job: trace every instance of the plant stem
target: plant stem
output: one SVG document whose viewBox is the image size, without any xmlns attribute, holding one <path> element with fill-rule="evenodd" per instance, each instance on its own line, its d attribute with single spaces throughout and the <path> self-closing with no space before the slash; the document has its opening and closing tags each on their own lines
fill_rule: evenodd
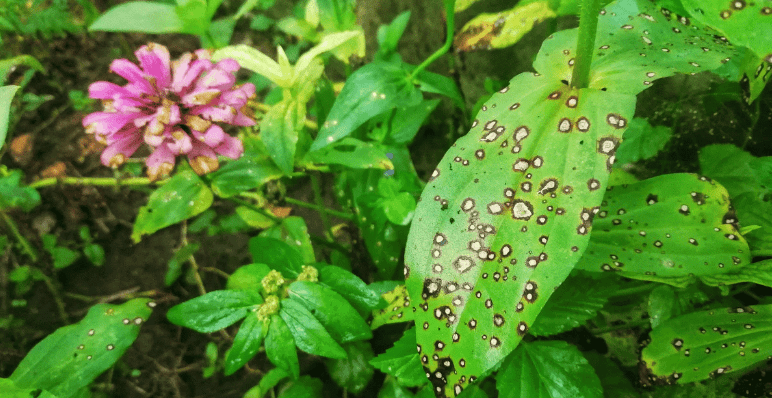
<svg viewBox="0 0 772 398">
<path fill-rule="evenodd" d="M 196 282 L 201 297 L 207 293 L 201 277 L 199 271 L 199 266 L 196 261 L 194 256 L 190 255 L 188 259 L 187 259 L 191 266 L 193 273 L 194 278 Z M 187 222 L 186 220 L 181 223 L 181 247 L 187 246 L 189 243 L 187 239 Z"/>
<path fill-rule="evenodd" d="M 571 87 L 579 89 L 589 87 L 590 73 L 597 31 L 600 0 L 582 0 L 581 6 L 579 31 L 576 52 L 576 61 L 572 76 Z"/>
<path fill-rule="evenodd" d="M 228 200 L 240 205 L 244 206 L 252 210 L 257 212 L 266 217 L 276 224 L 282 224 L 282 219 L 276 216 L 269 211 L 263 208 L 238 198 L 233 197 L 229 197 Z"/>
<path fill-rule="evenodd" d="M 17 240 L 21 246 L 24 252 L 31 258 L 33 262 L 37 262 L 37 254 L 30 244 L 19 231 L 14 221 L 4 213 L 0 211 L 0 215 L 2 215 L 3 220 L 11 231 L 11 232 Z"/>
<path fill-rule="evenodd" d="M 653 289 L 659 285 L 654 283 L 649 283 L 644 285 L 638 286 L 631 288 L 619 290 L 613 293 L 610 297 L 619 297 L 632 295 L 636 295 L 641 293 L 645 293 Z"/>
<path fill-rule="evenodd" d="M 284 197 L 285 201 L 290 204 L 311 209 L 319 212 L 323 212 L 336 217 L 341 218 L 345 220 L 352 221 L 354 220 L 354 215 L 351 213 L 334 210 L 323 206 L 321 208 L 315 204 L 309 203 L 296 199 L 288 197 Z"/>
<path fill-rule="evenodd" d="M 409 77 L 410 82 L 421 72 L 437 59 L 449 51 L 453 43 L 455 18 L 455 0 L 443 0 L 446 22 L 446 38 L 443 46 L 432 54 L 412 71 Z"/>
<path fill-rule="evenodd" d="M 168 179 L 156 181 L 150 181 L 150 179 L 146 177 L 116 178 L 109 177 L 97 178 L 69 177 L 60 178 L 52 177 L 39 180 L 32 183 L 29 186 L 35 189 L 55 185 L 76 185 L 99 186 L 145 186 L 155 184 L 162 185 L 169 181 Z"/>
<path fill-rule="evenodd" d="M 42 279 L 51 293 L 55 303 L 61 319 L 65 324 L 69 324 L 69 319 L 65 307 L 64 303 L 57 290 L 56 287 L 50 278 L 44 275 Z"/>
<path fill-rule="evenodd" d="M 321 194 L 320 180 L 318 175 L 314 173 L 309 174 L 316 204 L 319 209 L 325 208 Z M 332 231 L 331 224 L 328 217 L 327 213 L 323 211 L 318 211 L 321 218 L 324 229 L 327 235 L 326 238 L 331 240 L 334 239 L 334 235 Z"/>
</svg>

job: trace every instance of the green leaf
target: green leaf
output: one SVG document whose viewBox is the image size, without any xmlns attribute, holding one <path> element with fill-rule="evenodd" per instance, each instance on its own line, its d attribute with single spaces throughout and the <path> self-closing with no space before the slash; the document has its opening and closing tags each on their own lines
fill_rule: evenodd
<svg viewBox="0 0 772 398">
<path fill-rule="evenodd" d="M 289 285 L 287 292 L 290 299 L 300 304 L 312 314 L 324 327 L 330 335 L 338 342 L 343 343 L 371 339 L 372 333 L 368 325 L 355 309 L 341 296 L 331 289 L 313 282 L 303 281 L 296 281 Z"/>
<path fill-rule="evenodd" d="M 272 238 L 258 236 L 250 239 L 248 245 L 254 262 L 268 265 L 272 269 L 279 271 L 286 277 L 294 278 L 302 272 L 303 259 L 300 253 L 293 247 L 283 241 Z"/>
<path fill-rule="evenodd" d="M 0 177 L 0 210 L 6 211 L 15 208 L 19 208 L 26 212 L 28 212 L 39 204 L 41 200 L 38 192 L 33 188 L 22 185 L 21 180 L 23 176 L 21 170 L 15 169 L 10 171 L 7 175 Z M 0 168 L 0 172 L 5 171 Z"/>
<path fill-rule="evenodd" d="M 456 35 L 454 41 L 454 48 L 460 51 L 469 51 L 483 49 L 499 49 L 515 44 L 538 23 L 548 19 L 554 18 L 558 15 L 551 8 L 547 1 L 539 1 L 537 2 L 525 2 L 505 11 L 491 14 L 483 13 L 476 16 L 464 25 Z"/>
<path fill-rule="evenodd" d="M 573 89 L 548 75 L 552 70 L 546 69 L 539 75 L 528 73 L 518 75 L 483 106 L 468 134 L 458 140 L 439 163 L 422 195 L 413 219 L 405 256 L 406 287 L 416 310 L 417 342 L 421 355 L 430 355 L 426 371 L 447 396 L 453 396 L 455 389 L 468 387 L 471 376 L 480 376 L 501 361 L 516 347 L 556 288 L 569 274 L 589 242 L 591 221 L 598 209 L 622 134 L 635 108 L 634 96 L 593 89 Z M 430 357 L 438 351 L 438 360 Z"/>
<path fill-rule="evenodd" d="M 314 250 L 310 238 L 305 220 L 301 217 L 295 216 L 284 218 L 281 223 L 265 230 L 259 234 L 259 236 L 282 240 L 289 245 L 296 247 L 298 251 L 302 254 L 302 261 L 306 264 L 311 264 L 315 262 Z"/>
<path fill-rule="evenodd" d="M 767 259 L 744 266 L 739 272 L 734 273 L 711 275 L 701 277 L 702 282 L 710 286 L 722 286 L 739 283 L 748 282 L 754 283 L 770 287 L 772 287 L 772 261 Z"/>
<path fill-rule="evenodd" d="M 235 196 L 242 192 L 251 190 L 262 186 L 268 182 L 279 178 L 283 176 L 282 172 L 271 160 L 266 157 L 258 156 L 243 156 L 239 159 L 228 163 L 215 172 L 209 175 L 213 192 L 217 195 L 225 198 Z"/>
<path fill-rule="evenodd" d="M 700 168 L 702 173 L 706 176 L 716 180 L 724 186 L 732 197 L 736 197 L 746 193 L 750 193 L 758 195 L 763 195 L 767 190 L 763 187 L 758 179 L 756 174 L 750 165 L 755 161 L 755 157 L 731 144 L 717 144 L 704 147 L 700 150 L 699 157 Z"/>
<path fill-rule="evenodd" d="M 2 398 L 29 398 L 33 397 L 38 398 L 58 398 L 45 390 L 41 390 L 37 388 L 20 388 L 15 385 L 11 379 L 0 378 L 0 389 L 3 393 Z"/>
<path fill-rule="evenodd" d="M 383 141 L 398 145 L 405 145 L 411 142 L 428 116 L 435 110 L 440 101 L 437 99 L 433 100 L 425 100 L 413 107 L 400 107 L 390 114 L 387 123 L 388 134 Z"/>
<path fill-rule="evenodd" d="M 579 274 L 569 278 L 560 286 L 552 297 L 547 303 L 529 331 L 532 335 L 539 336 L 552 335 L 581 326 L 588 320 L 595 317 L 597 313 L 606 303 L 608 298 L 616 289 L 604 279 L 592 278 Z"/>
<path fill-rule="evenodd" d="M 614 271 L 631 278 L 660 281 L 682 287 L 696 277 L 737 272 L 750 261 L 750 251 L 746 242 L 737 229 L 737 218 L 730 206 L 727 191 L 715 181 L 692 174 L 668 174 L 635 183 L 610 188 L 594 221 L 592 239 L 577 268 L 590 271 Z"/>
<path fill-rule="evenodd" d="M 720 379 L 708 380 L 702 383 L 693 383 L 685 385 L 678 384 L 678 385 L 659 386 L 652 392 L 644 392 L 642 398 L 691 398 L 695 397 L 706 398 L 738 398 L 743 396 L 736 395 L 733 391 L 734 387 L 734 381 L 728 377 L 721 377 Z"/>
<path fill-rule="evenodd" d="M 96 266 L 100 266 L 104 264 L 105 258 L 105 252 L 101 245 L 97 244 L 88 244 L 84 246 L 83 253 L 90 262 Z"/>
<path fill-rule="evenodd" d="M 424 70 L 419 73 L 416 77 L 416 81 L 421 91 L 443 95 L 451 99 L 456 106 L 460 108 L 464 108 L 464 101 L 460 91 L 454 80 L 446 76 L 441 75 Z"/>
<path fill-rule="evenodd" d="M 396 106 L 415 106 L 422 100 L 421 95 L 407 78 L 409 74 L 402 68 L 388 63 L 374 62 L 364 66 L 349 76 L 341 92 L 337 98 L 325 122 L 320 128 L 319 134 L 311 147 L 311 151 L 316 151 L 350 135 L 354 130 L 368 120 Z"/>
<path fill-rule="evenodd" d="M 380 301 L 379 296 L 368 287 L 367 284 L 358 277 L 350 272 L 335 266 L 326 266 L 319 269 L 319 283 L 330 288 L 345 298 L 363 317 L 373 309 L 377 307 Z"/>
<path fill-rule="evenodd" d="M 594 370 L 582 355 L 577 348 L 562 341 L 539 341 L 531 343 L 521 343 L 517 350 L 507 360 L 499 371 L 496 377 L 496 383 L 500 398 L 528 397 L 533 398 L 561 398 L 569 396 L 575 398 L 603 398 L 603 393 L 600 382 Z"/>
<path fill-rule="evenodd" d="M 278 398 L 322 398 L 323 384 L 321 380 L 308 376 L 304 375 L 291 383 L 291 384 L 288 388 L 284 389 L 279 393 Z"/>
<path fill-rule="evenodd" d="M 215 372 L 217 363 L 218 353 L 218 348 L 215 343 L 210 341 L 206 346 L 204 354 L 205 358 L 205 364 L 202 369 L 203 378 L 205 379 L 211 377 Z"/>
<path fill-rule="evenodd" d="M 155 304 L 148 299 L 141 298 L 131 300 L 121 305 L 98 304 L 90 308 L 85 318 L 78 323 L 60 328 L 37 344 L 25 357 L 10 377 L 18 388 L 31 388 L 42 389 L 61 398 L 70 398 L 81 388 L 88 385 L 98 376 L 113 365 L 133 343 L 139 333 L 140 325 L 148 319 Z"/>
<path fill-rule="evenodd" d="M 655 3 L 647 0 L 617 0 L 604 7 L 599 18 L 591 71 L 589 88 L 606 89 L 610 92 L 637 94 L 650 86 L 654 80 L 680 73 L 696 73 L 717 69 L 737 54 L 735 49 L 726 42 L 715 37 L 715 31 L 687 18 L 678 17 L 670 12 L 660 10 Z M 553 78 L 571 81 L 573 62 L 578 29 L 559 31 L 545 41 L 534 63 L 534 68 L 539 72 L 550 70 Z"/>
<path fill-rule="evenodd" d="M 60 269 L 65 268 L 73 264 L 81 256 L 78 252 L 65 247 L 55 247 L 48 250 L 53 259 L 53 265 L 55 269 Z"/>
<path fill-rule="evenodd" d="M 182 247 L 174 253 L 174 254 L 167 264 L 167 271 L 165 275 L 165 286 L 171 286 L 182 274 L 182 265 L 189 260 L 191 256 L 197 252 L 200 247 L 200 243 L 192 243 Z"/>
<path fill-rule="evenodd" d="M 373 318 L 371 322 L 371 328 L 374 329 L 386 324 L 406 322 L 414 320 L 415 316 L 410 305 L 410 300 L 408 296 L 406 287 L 400 284 L 391 291 L 387 292 L 382 295 L 388 305 L 384 308 L 373 312 Z"/>
<path fill-rule="evenodd" d="M 179 304 L 168 310 L 167 319 L 174 324 L 187 327 L 202 333 L 209 333 L 223 329 L 233 324 L 247 315 L 248 311 L 264 301 L 256 292 L 240 290 L 217 290 Z"/>
<path fill-rule="evenodd" d="M 343 359 L 326 359 L 325 364 L 330 376 L 336 383 L 347 391 L 357 394 L 361 393 L 368 384 L 374 374 L 374 368 L 367 362 L 373 358 L 373 352 L 370 343 L 361 341 L 342 345 L 347 354 L 347 358 Z"/>
<path fill-rule="evenodd" d="M 286 98 L 277 104 L 272 106 L 269 111 L 265 114 L 260 124 L 261 138 L 269 150 L 270 156 L 282 172 L 287 175 L 291 174 L 294 168 L 294 161 L 299 129 L 303 127 L 302 122 L 304 115 L 299 113 L 306 111 L 299 105 L 304 105 L 291 98 Z"/>
<path fill-rule="evenodd" d="M 328 332 L 320 321 L 316 319 L 312 313 L 303 306 L 303 304 L 290 298 L 281 301 L 281 309 L 279 314 L 290 330 L 294 338 L 296 346 L 300 349 L 310 354 L 339 359 L 346 358 L 346 352 L 333 338 Z"/>
<path fill-rule="evenodd" d="M 378 50 L 374 57 L 375 61 L 389 61 L 392 56 L 397 53 L 398 43 L 403 34 L 411 15 L 411 11 L 404 11 L 392 20 L 392 22 L 386 25 L 382 25 L 378 27 L 377 34 Z"/>
<path fill-rule="evenodd" d="M 640 398 L 641 394 L 634 388 L 628 375 L 624 373 L 619 365 L 610 359 L 595 352 L 590 351 L 582 353 L 594 370 L 597 375 L 601 375 L 600 380 L 604 394 L 604 398 Z"/>
<path fill-rule="evenodd" d="M 262 376 L 257 386 L 250 389 L 244 396 L 244 398 L 262 398 L 267 392 L 278 384 L 282 380 L 290 376 L 284 369 L 276 367 L 270 370 Z"/>
<path fill-rule="evenodd" d="M 703 380 L 738 371 L 767 360 L 768 352 L 764 350 L 772 341 L 772 317 L 772 305 L 759 305 L 751 307 L 743 307 L 702 310 L 666 320 L 650 332 L 651 341 L 642 351 L 641 360 L 645 367 L 650 381 L 663 381 L 680 384 Z"/>
<path fill-rule="evenodd" d="M 202 35 L 209 30 L 211 16 L 207 16 L 207 0 L 176 0 L 177 5 L 174 10 L 176 14 L 182 22 L 183 27 L 181 33 L 186 33 L 198 35 Z"/>
<path fill-rule="evenodd" d="M 387 377 L 384 383 L 378 393 L 377 398 L 412 398 L 415 396 L 405 388 L 399 385 L 395 379 Z"/>
<path fill-rule="evenodd" d="M 40 72 L 46 75 L 46 70 L 37 59 L 29 55 L 24 54 L 9 58 L 0 60 L 0 84 L 4 84 L 9 76 L 19 65 L 23 65 Z M 0 89 L 0 93 L 13 88 L 15 86 L 7 86 Z M 12 90 L 15 91 L 18 87 Z M 4 141 L 4 139 L 0 141 Z"/>
<path fill-rule="evenodd" d="M 737 196 L 732 196 L 732 203 L 736 211 L 738 219 L 743 225 L 752 226 L 759 226 L 760 228 L 748 232 L 743 235 L 747 240 L 752 252 L 759 251 L 763 253 L 769 253 L 772 249 L 772 203 L 763 201 L 755 193 L 748 193 Z"/>
<path fill-rule="evenodd" d="M 371 143 L 361 141 L 351 137 L 345 137 L 339 141 L 315 151 L 307 153 L 305 161 L 318 164 L 332 164 L 341 165 L 348 168 L 359 169 L 369 169 L 373 168 L 382 169 L 394 169 L 391 161 L 379 147 Z"/>
<path fill-rule="evenodd" d="M 288 372 L 296 380 L 299 376 L 299 365 L 295 341 L 292 333 L 283 319 L 278 315 L 273 315 L 270 321 L 269 330 L 265 342 L 265 347 L 267 356 L 274 365 Z"/>
<path fill-rule="evenodd" d="M 154 2 L 140 1 L 131 1 L 111 8 L 103 14 L 93 23 L 89 27 L 89 31 L 133 32 L 154 33 L 190 33 L 185 31 L 184 21 L 176 13 L 176 7 L 172 5 Z"/>
<path fill-rule="evenodd" d="M 384 373 L 395 377 L 398 383 L 403 386 L 410 387 L 417 387 L 427 383 L 426 373 L 423 369 L 419 356 L 415 349 L 416 345 L 416 339 L 415 327 L 405 331 L 402 337 L 390 348 L 383 353 L 370 360 L 370 364 Z"/>
<path fill-rule="evenodd" d="M 235 337 L 231 348 L 226 354 L 224 366 L 224 375 L 228 376 L 234 373 L 255 356 L 262 344 L 263 339 L 268 332 L 268 325 L 259 320 L 255 313 L 249 313 L 241 325 Z"/>
<path fill-rule="evenodd" d="M 316 0 L 319 11 L 319 20 L 325 31 L 339 31 L 348 30 L 356 25 L 356 16 L 354 12 L 355 0 Z"/>
<path fill-rule="evenodd" d="M 624 135 L 624 139 L 616 154 L 618 166 L 619 165 L 635 162 L 639 160 L 648 159 L 656 155 L 659 151 L 663 149 L 672 136 L 672 130 L 664 126 L 651 126 L 647 119 L 639 118 L 634 118 L 630 123 L 628 128 Z"/>
<path fill-rule="evenodd" d="M 11 104 L 16 91 L 21 87 L 12 85 L 8 86 L 0 87 L 0 143 L 4 143 L 8 132 Z"/>
<path fill-rule="evenodd" d="M 262 286 L 261 281 L 271 270 L 266 264 L 250 264 L 239 267 L 234 273 L 230 275 L 226 284 L 226 289 L 233 290 L 255 290 L 262 291 Z"/>
<path fill-rule="evenodd" d="M 154 233 L 161 229 L 199 214 L 210 207 L 213 201 L 213 193 L 193 171 L 187 170 L 174 175 L 166 184 L 159 188 L 150 195 L 147 205 L 140 208 L 132 233 L 132 239 L 135 243 L 139 242 L 142 236 Z"/>
</svg>

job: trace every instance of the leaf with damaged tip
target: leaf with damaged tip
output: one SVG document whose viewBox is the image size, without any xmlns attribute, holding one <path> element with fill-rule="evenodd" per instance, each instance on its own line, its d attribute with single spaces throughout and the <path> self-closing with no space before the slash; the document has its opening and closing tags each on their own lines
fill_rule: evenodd
<svg viewBox="0 0 772 398">
<path fill-rule="evenodd" d="M 547 19 L 555 18 L 557 14 L 550 8 L 550 4 L 546 0 L 523 5 L 519 4 L 508 10 L 493 14 L 480 14 L 468 22 L 464 26 L 455 36 L 454 45 L 457 51 L 470 51 L 482 49 L 497 49 L 509 46 L 517 42 L 537 24 Z"/>
</svg>

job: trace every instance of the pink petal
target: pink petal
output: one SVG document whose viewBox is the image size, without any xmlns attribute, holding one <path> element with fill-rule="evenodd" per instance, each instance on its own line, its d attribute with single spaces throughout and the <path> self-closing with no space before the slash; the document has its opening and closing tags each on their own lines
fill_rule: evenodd
<svg viewBox="0 0 772 398">
<path fill-rule="evenodd" d="M 205 75 L 199 79 L 197 83 L 197 87 L 206 88 L 215 88 L 219 90 L 224 90 L 229 88 L 235 83 L 236 79 L 234 75 L 225 71 L 213 69 Z"/>
<path fill-rule="evenodd" d="M 240 68 L 240 66 L 236 60 L 229 58 L 225 58 L 216 63 L 215 68 L 229 73 L 233 73 L 237 72 Z"/>
<path fill-rule="evenodd" d="M 183 94 L 203 72 L 210 70 L 212 66 L 211 61 L 198 59 L 198 60 L 193 61 L 183 77 L 178 80 L 175 75 L 175 82 L 171 89 L 178 94 Z"/>
<path fill-rule="evenodd" d="M 221 102 L 229 105 L 235 108 L 240 108 L 247 104 L 248 99 L 254 97 L 255 93 L 255 89 L 254 85 L 250 83 L 247 83 L 241 86 L 240 86 L 233 90 L 224 91 L 219 98 Z"/>
<path fill-rule="evenodd" d="M 157 87 L 162 89 L 167 87 L 171 83 L 170 60 L 170 56 L 167 48 L 162 45 L 154 43 L 149 43 L 148 45 L 140 47 L 135 53 L 144 72 L 156 79 Z"/>
<path fill-rule="evenodd" d="M 188 162 L 197 174 L 202 175 L 217 170 L 219 164 L 216 153 L 210 148 L 203 143 L 194 141 L 193 149 L 188 154 Z"/>
<path fill-rule="evenodd" d="M 217 122 L 225 122 L 230 124 L 236 115 L 237 113 L 236 109 L 228 106 L 197 106 L 199 107 L 192 108 L 189 113 L 195 115 L 199 115 L 205 119 Z"/>
<path fill-rule="evenodd" d="M 214 148 L 215 152 L 221 155 L 228 157 L 232 159 L 236 159 L 240 158 L 244 151 L 243 144 L 238 138 L 232 137 L 226 134 L 223 138 L 222 143 Z"/>
<path fill-rule="evenodd" d="M 182 82 L 188 70 L 193 59 L 193 55 L 189 53 L 185 53 L 178 59 L 172 63 L 173 80 L 172 81 L 172 89 L 175 91 L 179 91 L 179 88 L 182 87 Z"/>
<path fill-rule="evenodd" d="M 146 165 L 148 168 L 147 173 L 151 181 L 155 181 L 161 177 L 169 174 L 173 168 L 176 160 L 174 154 L 168 149 L 167 145 L 158 145 L 146 160 Z"/>
<path fill-rule="evenodd" d="M 121 113 L 95 112 L 86 116 L 82 121 L 83 126 L 86 127 L 88 133 L 95 133 L 105 135 L 111 134 L 121 129 L 129 122 L 142 115 L 137 113 Z"/>
<path fill-rule="evenodd" d="M 138 66 L 126 59 L 116 59 L 111 63 L 110 70 L 124 78 L 147 94 L 152 94 L 154 91 L 150 83 L 146 80 L 144 75 Z"/>
<path fill-rule="evenodd" d="M 237 126 L 252 126 L 256 124 L 255 120 L 254 120 L 249 116 L 240 111 L 239 111 L 230 123 L 231 124 Z"/>
<path fill-rule="evenodd" d="M 221 91 L 217 89 L 197 89 L 182 97 L 181 102 L 185 105 L 192 107 L 198 105 L 206 105 L 210 103 L 216 99 L 221 93 Z"/>
<path fill-rule="evenodd" d="M 132 96 L 131 92 L 120 86 L 116 84 L 110 82 L 102 81 L 98 81 L 93 83 L 89 87 L 89 97 L 95 99 L 114 99 L 118 97 L 127 96 Z"/>
<path fill-rule="evenodd" d="M 189 135 L 185 133 L 181 130 L 176 130 L 171 133 L 172 137 L 172 141 L 167 144 L 171 151 L 177 154 L 187 154 L 192 150 L 195 140 L 192 140 Z"/>
<path fill-rule="evenodd" d="M 194 137 L 208 146 L 213 148 L 220 144 L 227 135 L 221 127 L 213 123 L 213 125 L 203 133 L 193 130 Z"/>
<path fill-rule="evenodd" d="M 140 135 L 131 134 L 127 134 L 109 145 L 102 153 L 100 158 L 103 165 L 111 167 L 115 167 L 119 166 L 125 162 L 126 158 L 130 157 L 141 145 L 142 141 Z"/>
</svg>

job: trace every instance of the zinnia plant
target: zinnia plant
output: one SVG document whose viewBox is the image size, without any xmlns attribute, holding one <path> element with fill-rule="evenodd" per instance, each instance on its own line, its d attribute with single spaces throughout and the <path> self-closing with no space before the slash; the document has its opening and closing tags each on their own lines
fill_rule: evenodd
<svg viewBox="0 0 772 398">
<path fill-rule="evenodd" d="M 200 175 L 216 170 L 219 166 L 217 155 L 238 159 L 244 151 L 240 140 L 227 134 L 217 122 L 240 126 L 250 126 L 255 124 L 246 102 L 255 95 L 255 86 L 250 83 L 235 85 L 235 72 L 241 67 L 234 59 L 224 59 L 215 63 L 210 60 L 210 52 L 203 50 L 185 54 L 173 62 L 166 47 L 155 43 L 149 43 L 135 51 L 139 66 L 126 59 L 118 59 L 112 62 L 110 70 L 129 81 L 123 86 L 104 81 L 95 82 L 89 86 L 89 97 L 102 100 L 105 111 L 88 114 L 82 121 L 87 133 L 94 134 L 98 141 L 107 145 L 101 156 L 102 163 L 107 166 L 118 167 L 145 143 L 153 151 L 146 159 L 147 173 L 152 181 L 170 173 L 179 155 L 186 155 L 191 166 Z"/>
</svg>

